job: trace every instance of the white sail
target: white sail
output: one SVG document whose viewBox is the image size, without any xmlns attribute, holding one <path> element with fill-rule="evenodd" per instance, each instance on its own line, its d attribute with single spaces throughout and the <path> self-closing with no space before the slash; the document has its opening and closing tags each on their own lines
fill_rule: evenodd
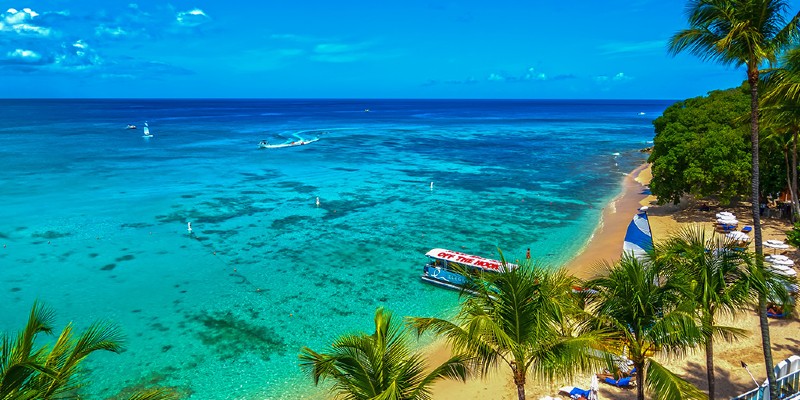
<svg viewBox="0 0 800 400">
<path fill-rule="evenodd" d="M 143 137 L 150 137 L 154 136 L 150 133 L 149 127 L 147 122 L 145 122 L 145 125 L 143 129 Z"/>
</svg>

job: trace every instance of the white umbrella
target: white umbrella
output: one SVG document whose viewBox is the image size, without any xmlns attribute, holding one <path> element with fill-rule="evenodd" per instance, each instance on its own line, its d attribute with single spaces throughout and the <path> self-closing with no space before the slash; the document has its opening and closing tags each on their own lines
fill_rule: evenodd
<svg viewBox="0 0 800 400">
<path fill-rule="evenodd" d="M 771 248 L 777 252 L 777 250 L 782 249 L 780 250 L 787 249 L 791 246 L 786 244 L 781 241 L 773 240 L 769 240 L 765 242 L 762 244 L 766 247 Z"/>
<path fill-rule="evenodd" d="M 776 259 L 770 259 L 766 258 L 766 260 L 774 265 L 788 266 L 792 266 L 794 265 L 794 261 L 790 260 Z"/>
<path fill-rule="evenodd" d="M 730 219 L 735 219 L 735 215 L 733 213 L 729 212 L 721 212 L 716 214 L 716 218 L 721 219 L 729 218 Z"/>
<path fill-rule="evenodd" d="M 781 275 L 789 277 L 796 277 L 797 273 L 794 269 L 786 267 L 786 269 L 780 269 L 776 267 L 779 267 L 774 265 L 769 267 L 767 267 L 775 273 Z"/>
<path fill-rule="evenodd" d="M 782 255 L 770 255 L 766 256 L 767 261 L 772 260 L 782 260 L 780 261 L 790 260 L 788 256 Z"/>
</svg>

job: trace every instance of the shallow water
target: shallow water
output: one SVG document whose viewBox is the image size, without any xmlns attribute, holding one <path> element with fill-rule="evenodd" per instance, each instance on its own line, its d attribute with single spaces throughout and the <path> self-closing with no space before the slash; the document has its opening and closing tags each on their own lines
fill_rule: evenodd
<svg viewBox="0 0 800 400">
<path fill-rule="evenodd" d="M 59 327 L 73 320 L 80 328 L 99 318 L 120 324 L 128 338 L 124 354 L 93 354 L 88 361 L 90 385 L 84 390 L 94 398 L 110 397 L 126 386 L 154 384 L 178 386 L 197 399 L 297 398 L 315 389 L 296 363 L 300 346 L 321 350 L 341 333 L 371 329 L 375 307 L 385 306 L 399 315 L 448 316 L 457 303 L 457 294 L 421 283 L 418 279 L 426 250 L 439 246 L 495 259 L 498 246 L 510 258 L 521 257 L 529 246 L 534 257 L 556 266 L 566 262 L 585 244 L 606 202 L 619 192 L 621 176 L 646 159 L 640 152 L 654 136 L 651 122 L 670 102 L 652 101 L 260 100 L 2 100 L 0 111 L 0 205 L 0 272 L 0 291 L 3 301 L 0 330 L 20 330 L 35 298 L 55 308 Z M 297 137 L 320 140 L 306 146 L 259 150 L 258 141 L 283 142 Z M 140 137 L 145 119 L 155 137 Z M 128 123 L 139 125 L 137 130 L 124 130 Z"/>
</svg>

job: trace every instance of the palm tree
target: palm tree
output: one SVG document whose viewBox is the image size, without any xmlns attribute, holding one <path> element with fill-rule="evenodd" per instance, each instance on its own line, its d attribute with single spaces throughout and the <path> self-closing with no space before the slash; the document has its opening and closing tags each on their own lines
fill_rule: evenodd
<svg viewBox="0 0 800 400">
<path fill-rule="evenodd" d="M 375 314 L 375 332 L 370 335 L 363 333 L 346 335 L 336 339 L 327 353 L 318 353 L 307 347 L 303 347 L 300 354 L 301 366 L 310 372 L 317 386 L 322 379 L 331 378 L 336 382 L 331 389 L 344 399 L 385 399 L 410 400 L 431 398 L 430 385 L 438 379 L 447 378 L 465 380 L 468 373 L 465 359 L 461 356 L 454 356 L 431 371 L 426 373 L 426 365 L 422 355 L 411 351 L 402 325 L 392 324 L 392 314 L 379 307 Z"/>
<path fill-rule="evenodd" d="M 525 385 L 528 374 L 550 380 L 555 376 L 572 377 L 576 371 L 585 371 L 592 367 L 600 365 L 600 358 L 590 349 L 601 348 L 602 333 L 590 331 L 588 321 L 580 306 L 579 297 L 572 291 L 577 280 L 562 270 L 553 270 L 533 265 L 529 259 L 515 269 L 510 269 L 501 252 L 502 273 L 489 273 L 479 276 L 471 288 L 475 291 L 475 296 L 464 296 L 457 316 L 451 321 L 434 318 L 409 318 L 408 322 L 420 334 L 429 330 L 440 336 L 444 336 L 457 352 L 469 355 L 474 366 L 484 374 L 502 364 L 507 365 L 511 369 L 519 400 L 525 399 Z"/>
<path fill-rule="evenodd" d="M 81 364 L 89 354 L 99 350 L 118 352 L 122 349 L 123 338 L 119 328 L 109 323 L 95 322 L 75 339 L 71 322 L 63 329 L 55 344 L 33 349 L 39 333 L 51 334 L 53 330 L 54 311 L 40 304 L 34 303 L 25 328 L 15 336 L 4 333 L 0 339 L 0 400 L 39 399 L 54 399 L 68 397 L 76 397 L 76 391 L 87 383 L 80 378 Z M 131 398 L 140 400 L 177 399 L 178 395 L 173 390 L 157 388 L 135 392 Z"/>
<path fill-rule="evenodd" d="M 701 328 L 696 325 L 691 303 L 682 303 L 689 294 L 689 287 L 681 273 L 666 274 L 659 267 L 660 263 L 651 263 L 646 258 L 643 262 L 629 254 L 624 254 L 621 260 L 613 265 L 605 264 L 606 273 L 588 282 L 586 287 L 592 290 L 587 299 L 587 309 L 597 317 L 600 324 L 613 333 L 611 340 L 619 355 L 626 355 L 636 369 L 637 395 L 639 400 L 644 400 L 645 387 L 658 399 L 706 399 L 704 393 L 667 369 L 651 357 L 657 352 L 676 355 L 700 343 L 703 337 Z"/>
<path fill-rule="evenodd" d="M 659 245 L 655 253 L 661 258 L 660 262 L 664 262 L 669 274 L 686 273 L 690 281 L 691 297 L 700 320 L 705 343 L 709 399 L 715 399 L 714 352 L 713 344 L 715 335 L 729 341 L 745 334 L 744 330 L 715 324 L 719 314 L 734 315 L 746 308 L 750 299 L 749 266 L 747 254 L 743 251 L 737 251 L 738 244 L 724 237 L 718 237 L 714 232 L 708 239 L 702 226 L 696 225 L 683 229 Z M 711 252 L 706 249 L 716 249 Z"/>
<path fill-rule="evenodd" d="M 793 206 L 793 220 L 800 214 L 800 203 L 797 198 L 798 188 L 798 177 L 797 144 L 800 133 L 800 46 L 790 50 L 782 57 L 781 64 L 776 68 L 768 70 L 764 75 L 764 79 L 766 90 L 763 100 L 765 107 L 764 121 L 778 129 L 791 132 L 792 154 L 792 161 L 789 168 L 791 175 L 788 185 L 791 191 Z"/>
<path fill-rule="evenodd" d="M 800 12 L 787 22 L 784 14 L 790 9 L 790 2 L 785 0 L 688 0 L 687 12 L 690 28 L 679 32 L 670 39 L 669 52 L 673 54 L 687 51 L 705 60 L 717 61 L 725 65 L 746 66 L 747 78 L 751 93 L 752 187 L 751 195 L 756 259 L 756 263 L 762 263 L 763 251 L 760 217 L 759 156 L 759 102 L 758 93 L 759 69 L 765 62 L 774 63 L 782 50 L 797 38 Z M 763 349 L 771 395 L 777 397 L 766 309 L 766 298 L 759 300 L 759 310 Z"/>
</svg>

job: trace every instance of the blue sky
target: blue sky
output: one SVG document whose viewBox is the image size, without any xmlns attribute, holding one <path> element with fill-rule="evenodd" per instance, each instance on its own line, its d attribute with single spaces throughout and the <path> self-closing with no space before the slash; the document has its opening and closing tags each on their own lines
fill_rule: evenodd
<svg viewBox="0 0 800 400">
<path fill-rule="evenodd" d="M 683 0 L 487 1 L 439 0 L 373 1 L 298 1 L 180 0 L 175 2 L 62 0 L 21 2 L 13 0 L 0 5 L 0 97 L 158 97 L 355 98 L 538 98 L 681 99 L 740 84 L 744 78 L 744 70 L 703 62 L 689 55 L 669 56 L 664 48 L 667 38 L 686 25 Z"/>
</svg>

